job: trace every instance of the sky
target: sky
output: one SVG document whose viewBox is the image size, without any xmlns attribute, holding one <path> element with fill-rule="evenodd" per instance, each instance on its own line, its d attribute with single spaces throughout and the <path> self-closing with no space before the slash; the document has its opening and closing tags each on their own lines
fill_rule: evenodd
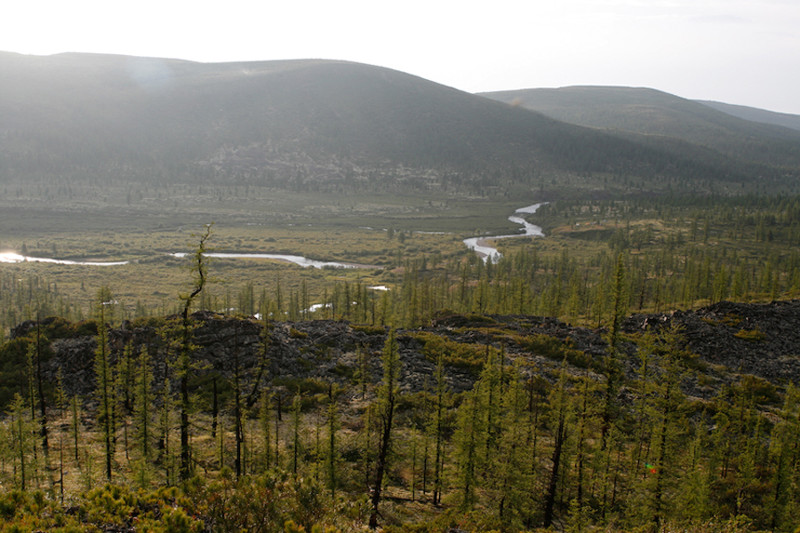
<svg viewBox="0 0 800 533">
<path fill-rule="evenodd" d="M 0 50 L 39 55 L 67 52 L 86 52 L 174 58 L 205 62 L 248 61 L 306 58 L 342 59 L 393 68 L 469 92 L 580 85 L 603 85 L 649 87 L 691 99 L 713 100 L 800 115 L 800 0 L 403 0 L 230 0 L 210 2 L 203 0 L 5 0 L 0 5 Z"/>
</svg>

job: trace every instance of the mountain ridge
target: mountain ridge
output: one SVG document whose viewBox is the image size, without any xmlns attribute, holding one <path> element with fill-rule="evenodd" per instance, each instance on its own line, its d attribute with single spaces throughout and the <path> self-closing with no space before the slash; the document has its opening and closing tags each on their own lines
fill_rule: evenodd
<svg viewBox="0 0 800 533">
<path fill-rule="evenodd" d="M 740 161 L 726 156 L 665 148 L 638 138 L 573 125 L 530 110 L 525 113 L 495 101 L 391 69 L 338 60 L 298 60 L 234 63 L 197 63 L 180 60 L 67 53 L 45 57 L 0 53 L 0 65 L 7 74 L 0 83 L 3 149 L 0 169 L 8 179 L 84 177 L 103 179 L 272 184 L 279 187 L 336 189 L 343 187 L 436 187 L 442 189 L 529 188 L 543 182 L 546 173 L 553 181 L 591 188 L 602 182 L 599 176 L 638 176 L 658 187 L 665 178 L 693 183 L 721 181 L 747 183 L 754 177 L 782 181 L 785 170 L 763 161 Z"/>
<path fill-rule="evenodd" d="M 731 115 L 753 122 L 760 122 L 779 126 L 800 131 L 800 115 L 788 113 L 776 112 L 754 107 L 707 100 L 695 100 L 698 102 Z"/>
<path fill-rule="evenodd" d="M 701 103 L 679 97 L 651 88 L 604 86 L 574 86 L 555 89 L 527 89 L 479 94 L 484 96 L 541 113 L 566 122 L 607 131 L 675 139 L 706 147 L 732 158 L 785 167 L 796 167 L 800 162 L 800 132 L 771 124 L 750 121 Z"/>
</svg>

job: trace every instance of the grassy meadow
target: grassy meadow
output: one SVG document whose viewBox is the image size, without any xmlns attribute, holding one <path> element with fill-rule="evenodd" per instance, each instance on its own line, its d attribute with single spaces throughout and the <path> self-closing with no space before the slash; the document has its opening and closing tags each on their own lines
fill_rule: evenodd
<svg viewBox="0 0 800 533">
<path fill-rule="evenodd" d="M 461 282 L 476 290 L 484 276 L 495 287 L 514 282 L 502 264 L 497 272 L 481 271 L 479 259 L 461 243 L 468 236 L 513 234 L 520 228 L 507 219 L 516 209 L 548 198 L 520 195 L 517 199 L 456 197 L 445 194 L 373 195 L 316 194 L 247 186 L 222 187 L 171 185 L 127 189 L 122 185 L 76 186 L 54 192 L 44 185 L 6 188 L 8 194 L 0 200 L 0 251 L 26 252 L 27 256 L 84 261 L 130 261 L 127 265 L 101 267 L 40 263 L 0 264 L 5 307 L 2 326 L 6 331 L 21 319 L 32 318 L 45 297 L 49 311 L 79 319 L 90 314 L 99 289 L 106 286 L 121 304 L 123 318 L 173 312 L 191 281 L 190 260 L 169 255 L 193 250 L 205 225 L 214 222 L 210 249 L 215 252 L 292 254 L 316 260 L 355 263 L 369 268 L 306 268 L 272 259 L 208 259 L 212 282 L 204 293 L 204 304 L 215 310 L 247 314 L 257 311 L 261 300 L 302 294 L 307 305 L 327 302 L 337 285 L 386 286 L 399 292 L 412 270 L 416 281 L 436 279 L 437 290 L 453 292 Z M 751 301 L 794 296 L 800 288 L 797 278 L 800 225 L 796 197 L 733 197 L 595 198 L 586 194 L 572 198 L 557 197 L 527 220 L 544 227 L 546 238 L 502 239 L 495 244 L 506 258 L 525 256 L 540 266 L 515 271 L 514 278 L 528 276 L 532 299 L 560 283 L 564 289 L 541 297 L 542 304 L 518 305 L 515 312 L 554 314 L 573 321 L 590 322 L 592 302 L 603 296 L 590 287 L 606 279 L 612 256 L 624 254 L 632 280 L 631 310 L 663 310 L 665 305 L 693 307 L 726 297 Z M 469 311 L 463 291 L 459 304 L 435 296 L 428 305 Z M 478 309 L 505 313 L 515 309 L 498 306 Z M 560 300 L 559 305 L 543 306 L 546 299 Z M 571 293 L 575 295 L 569 312 L 565 301 Z M 582 289 L 569 288 L 582 280 Z"/>
<path fill-rule="evenodd" d="M 159 312 L 172 310 L 191 279 L 187 259 L 171 257 L 171 253 L 192 251 L 205 224 L 215 223 L 210 247 L 213 252 L 292 254 L 316 260 L 354 263 L 375 268 L 305 268 L 273 259 L 209 259 L 213 282 L 208 291 L 221 310 L 245 287 L 252 284 L 256 293 L 273 292 L 278 283 L 284 292 L 299 290 L 304 281 L 313 301 L 320 299 L 326 287 L 341 281 L 371 285 L 392 285 L 399 281 L 405 261 L 427 257 L 436 262 L 468 256 L 461 239 L 481 233 L 511 233 L 518 228 L 506 218 L 525 202 L 427 196 L 344 196 L 298 193 L 254 187 L 190 187 L 173 186 L 137 192 L 111 186 L 95 189 L 77 187 L 69 194 L 48 195 L 47 188 L 23 188 L 0 199 L 0 251 L 12 251 L 34 257 L 81 261 L 130 261 L 128 265 L 110 266 L 64 265 L 34 262 L 0 265 L 0 271 L 21 281 L 34 275 L 86 314 L 100 287 L 109 287 L 130 317 L 138 311 Z"/>
</svg>

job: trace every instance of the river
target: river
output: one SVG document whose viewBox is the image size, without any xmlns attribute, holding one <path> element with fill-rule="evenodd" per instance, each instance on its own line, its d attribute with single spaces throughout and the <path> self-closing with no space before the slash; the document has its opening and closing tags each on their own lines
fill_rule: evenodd
<svg viewBox="0 0 800 533">
<path fill-rule="evenodd" d="M 12 263 L 37 262 L 64 265 L 99 266 L 117 266 L 129 264 L 129 261 L 113 261 L 109 262 L 93 261 L 81 261 L 63 260 L 48 258 L 25 256 L 12 252 L 2 252 L 0 255 L 0 263 Z"/>
<path fill-rule="evenodd" d="M 210 258 L 235 259 L 272 259 L 292 263 L 305 268 L 311 267 L 318 268 L 325 268 L 376 269 L 381 267 L 373 265 L 367 265 L 354 263 L 330 261 L 320 261 L 307 258 L 302 256 L 283 254 L 255 253 L 220 253 L 213 252 L 204 254 Z M 187 257 L 190 254 L 184 253 L 172 253 L 171 256 L 179 258 Z"/>
<path fill-rule="evenodd" d="M 486 261 L 490 260 L 495 264 L 503 255 L 494 247 L 489 245 L 489 241 L 511 238 L 524 237 L 543 237 L 544 233 L 541 227 L 527 222 L 521 215 L 535 213 L 541 206 L 546 204 L 546 202 L 531 205 L 517 209 L 508 219 L 511 222 L 522 225 L 521 233 L 508 235 L 488 236 L 466 238 L 463 242 L 469 249 L 473 250 Z"/>
<path fill-rule="evenodd" d="M 463 241 L 468 248 L 474 251 L 486 261 L 497 262 L 502 256 L 497 249 L 489 244 L 490 241 L 509 238 L 535 236 L 544 236 L 542 228 L 533 224 L 528 223 L 521 215 L 534 213 L 545 203 L 538 203 L 517 209 L 507 220 L 523 226 L 520 233 L 507 235 L 471 237 Z M 376 269 L 381 268 L 380 266 L 346 262 L 313 260 L 302 256 L 286 254 L 256 253 L 218 253 L 214 252 L 205 254 L 211 258 L 234 259 L 269 259 L 282 261 L 295 264 L 305 268 L 319 268 Z M 12 263 L 37 262 L 64 265 L 93 266 L 115 266 L 128 265 L 130 261 L 78 261 L 26 256 L 12 252 L 1 252 L 0 257 L 0 263 Z M 172 257 L 181 258 L 188 257 L 188 253 L 179 252 L 170 254 Z"/>
</svg>

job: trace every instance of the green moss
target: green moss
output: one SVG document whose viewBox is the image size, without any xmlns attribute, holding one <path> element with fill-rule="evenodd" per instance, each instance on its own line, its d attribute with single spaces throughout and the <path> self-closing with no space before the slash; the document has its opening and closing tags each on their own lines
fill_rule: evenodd
<svg viewBox="0 0 800 533">
<path fill-rule="evenodd" d="M 417 332 L 411 336 L 423 344 L 423 353 L 429 361 L 435 362 L 440 354 L 442 354 L 445 365 L 466 369 L 474 373 L 479 373 L 483 366 L 485 360 L 486 346 L 469 343 L 461 343 L 447 339 L 429 332 Z"/>
<path fill-rule="evenodd" d="M 516 342 L 526 350 L 536 355 L 540 355 L 556 361 L 560 361 L 566 358 L 567 362 L 574 366 L 581 368 L 588 368 L 592 366 L 593 360 L 591 356 L 580 350 L 574 348 L 570 339 L 563 340 L 544 334 L 536 334 L 527 336 L 515 336 Z"/>
<path fill-rule="evenodd" d="M 289 333 L 290 337 L 297 339 L 304 339 L 308 337 L 308 334 L 304 332 L 298 330 L 293 327 L 291 327 Z"/>
<path fill-rule="evenodd" d="M 386 328 L 382 326 L 377 326 L 363 325 L 353 324 L 351 326 L 352 330 L 364 333 L 370 335 L 382 335 L 386 334 Z"/>
<path fill-rule="evenodd" d="M 765 334 L 756 328 L 756 329 L 749 330 L 741 329 L 733 335 L 737 338 L 751 342 L 763 342 L 767 336 Z"/>
</svg>

